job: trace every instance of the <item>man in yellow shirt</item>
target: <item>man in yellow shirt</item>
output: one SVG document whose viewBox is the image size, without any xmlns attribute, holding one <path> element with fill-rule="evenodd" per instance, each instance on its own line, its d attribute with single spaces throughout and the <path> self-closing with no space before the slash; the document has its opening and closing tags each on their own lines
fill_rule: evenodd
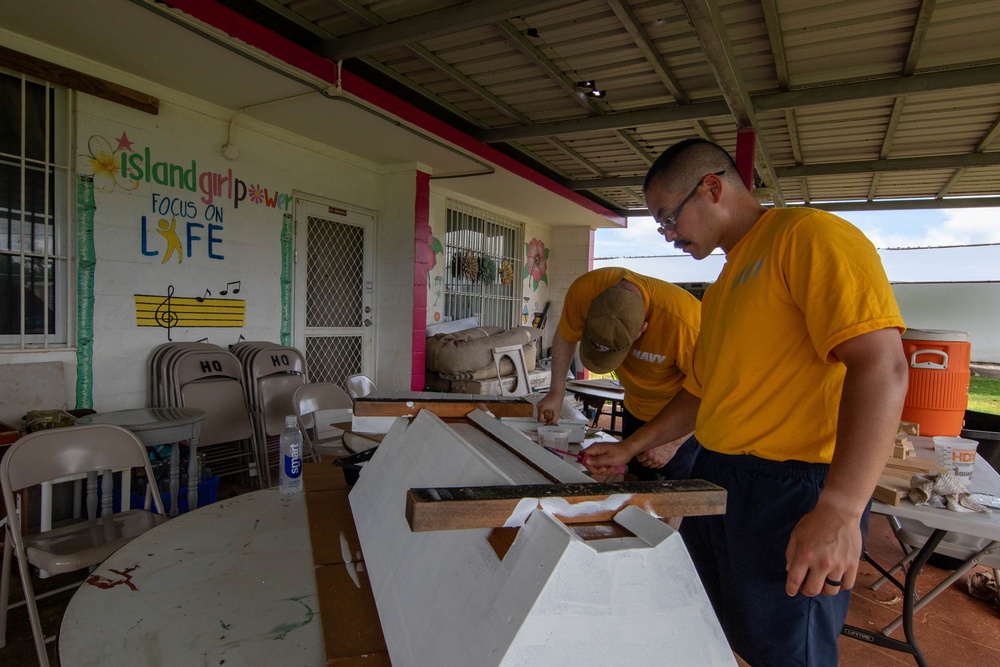
<svg viewBox="0 0 1000 667">
<path fill-rule="evenodd" d="M 615 372 L 624 390 L 623 438 L 628 438 L 650 420 L 679 392 L 690 369 L 699 328 L 701 304 L 695 297 L 676 285 L 617 267 L 608 267 L 591 271 L 577 278 L 567 292 L 559 325 L 552 343 L 552 378 L 549 392 L 538 404 L 539 419 L 545 422 L 545 412 L 558 418 L 566 391 L 566 377 L 578 342 L 583 366 L 596 373 Z M 687 433 L 681 435 L 677 442 L 650 449 L 629 462 L 629 471 L 640 479 L 687 479 L 699 446 Z"/>
<path fill-rule="evenodd" d="M 691 475 L 727 488 L 727 512 L 721 516 L 685 518 L 680 531 L 733 649 L 753 666 L 837 664 L 837 638 L 844 622 L 857 571 L 873 491 L 893 443 L 907 387 L 907 367 L 900 338 L 904 324 L 875 248 L 858 229 L 830 213 L 804 208 L 765 210 L 745 187 L 730 156 L 716 144 L 693 138 L 670 147 L 650 168 L 644 188 L 648 207 L 668 242 L 699 260 L 721 247 L 728 259 L 719 277 L 703 296 L 702 325 L 692 369 L 678 395 L 642 432 L 647 438 L 588 448 L 587 466 L 600 473 L 656 443 L 686 433 L 692 426 L 702 447 Z"/>
</svg>

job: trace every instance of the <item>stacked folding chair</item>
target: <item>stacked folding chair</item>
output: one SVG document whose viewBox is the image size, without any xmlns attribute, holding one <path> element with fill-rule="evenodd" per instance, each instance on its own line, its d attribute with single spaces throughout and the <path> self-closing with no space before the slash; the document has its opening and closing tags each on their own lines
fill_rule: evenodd
<svg viewBox="0 0 1000 667">
<path fill-rule="evenodd" d="M 230 352 L 218 346 L 205 343 L 167 343 L 154 349 L 149 361 L 149 405 L 156 407 L 192 407 L 204 410 L 207 414 L 201 425 L 198 450 L 215 476 L 241 476 L 246 480 L 260 484 L 258 450 L 251 412 L 246 401 L 242 368 L 238 359 Z"/>
<path fill-rule="evenodd" d="M 232 351 L 242 365 L 246 399 L 254 418 L 254 425 L 262 476 L 269 486 L 272 482 L 271 470 L 278 465 L 280 450 L 280 435 L 284 427 L 286 415 L 296 415 L 293 397 L 296 389 L 307 383 L 305 358 L 296 348 L 267 342 L 245 341 L 232 346 Z"/>
</svg>

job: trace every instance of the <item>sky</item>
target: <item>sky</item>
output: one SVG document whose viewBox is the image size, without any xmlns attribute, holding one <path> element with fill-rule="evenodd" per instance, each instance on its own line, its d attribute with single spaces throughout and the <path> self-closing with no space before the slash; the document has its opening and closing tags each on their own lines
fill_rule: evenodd
<svg viewBox="0 0 1000 667">
<path fill-rule="evenodd" d="M 906 211 L 849 211 L 836 213 L 863 231 L 879 250 L 890 282 L 934 282 L 1000 280 L 1000 208 L 955 208 Z M 628 229 L 600 229 L 596 231 L 594 257 L 605 261 L 595 261 L 595 267 L 613 264 L 606 258 L 647 257 L 671 257 L 660 262 L 669 275 L 657 275 L 672 282 L 711 281 L 718 275 L 725 258 L 720 254 L 698 262 L 676 250 L 658 233 L 651 217 L 629 218 Z M 651 273 L 638 266 L 629 266 L 640 272 Z"/>
</svg>

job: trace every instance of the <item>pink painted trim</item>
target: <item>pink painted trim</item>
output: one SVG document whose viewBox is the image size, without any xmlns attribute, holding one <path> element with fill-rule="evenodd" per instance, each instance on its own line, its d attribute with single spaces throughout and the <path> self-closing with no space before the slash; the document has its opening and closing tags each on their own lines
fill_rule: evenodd
<svg viewBox="0 0 1000 667">
<path fill-rule="evenodd" d="M 415 179 L 416 191 L 414 206 L 414 272 L 412 334 L 411 391 L 421 391 L 425 383 L 426 349 L 427 293 L 429 269 L 428 255 L 432 236 L 430 224 L 430 174 L 417 170 Z"/>
<path fill-rule="evenodd" d="M 497 166 L 549 191 L 586 210 L 599 215 L 621 226 L 626 225 L 626 219 L 520 163 L 488 145 L 483 143 L 360 78 L 350 72 L 344 71 L 341 77 L 343 90 L 377 106 L 395 116 L 435 135 Z M 255 23 L 213 0 L 163 0 L 167 4 L 188 14 L 295 67 L 333 84 L 337 83 L 337 69 L 334 63 Z"/>
</svg>

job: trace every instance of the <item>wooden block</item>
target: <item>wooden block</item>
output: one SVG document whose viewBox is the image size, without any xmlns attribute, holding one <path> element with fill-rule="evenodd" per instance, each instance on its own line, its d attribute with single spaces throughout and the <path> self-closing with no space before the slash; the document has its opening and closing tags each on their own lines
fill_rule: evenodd
<svg viewBox="0 0 1000 667">
<path fill-rule="evenodd" d="M 898 506 L 901 499 L 907 496 L 909 489 L 909 482 L 892 476 L 883 475 L 876 486 L 873 494 L 874 500 L 893 506 Z"/>
<path fill-rule="evenodd" d="M 904 421 L 899 421 L 899 432 L 904 434 L 909 435 L 919 436 L 919 424 L 914 422 Z"/>
<path fill-rule="evenodd" d="M 913 455 L 915 450 L 911 441 L 904 436 L 897 436 L 895 442 L 892 457 L 898 459 L 906 459 Z"/>
<path fill-rule="evenodd" d="M 703 480 L 656 481 L 578 484 L 505 485 L 472 487 L 412 488 L 407 492 L 406 517 L 412 532 L 443 530 L 496 528 L 507 526 L 516 510 L 525 510 L 521 502 L 525 499 L 537 500 L 535 507 L 546 506 L 552 514 L 567 524 L 609 521 L 625 506 L 633 505 L 658 517 L 677 517 L 697 515 L 720 514 L 725 512 L 726 490 Z"/>
</svg>

